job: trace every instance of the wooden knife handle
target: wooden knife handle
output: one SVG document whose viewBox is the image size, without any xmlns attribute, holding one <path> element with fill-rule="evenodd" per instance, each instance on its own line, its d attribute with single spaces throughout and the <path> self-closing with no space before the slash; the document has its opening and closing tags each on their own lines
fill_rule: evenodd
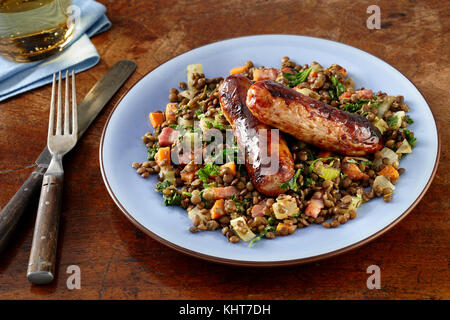
<svg viewBox="0 0 450 320">
<path fill-rule="evenodd" d="M 43 176 L 47 168 L 40 167 L 38 166 L 30 175 L 16 193 L 4 207 L 0 212 L 0 252 L 5 248 L 27 207 L 30 201 L 39 189 L 42 183 Z"/>
<path fill-rule="evenodd" d="M 61 205 L 63 182 L 63 176 L 52 176 L 46 175 L 43 179 L 36 222 L 33 237 L 31 252 L 28 265 L 27 278 L 31 283 L 38 284 L 47 284 L 53 281 L 54 277 L 58 234 Z"/>
</svg>

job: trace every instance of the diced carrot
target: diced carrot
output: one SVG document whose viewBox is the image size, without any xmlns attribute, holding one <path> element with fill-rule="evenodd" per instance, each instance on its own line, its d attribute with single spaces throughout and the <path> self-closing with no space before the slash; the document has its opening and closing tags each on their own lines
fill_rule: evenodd
<svg viewBox="0 0 450 320">
<path fill-rule="evenodd" d="M 163 113 L 159 112 L 152 112 L 154 113 L 150 113 L 149 116 L 150 121 L 154 129 L 160 125 L 164 122 L 164 117 Z"/>
<path fill-rule="evenodd" d="M 318 158 L 327 158 L 332 156 L 332 152 L 330 151 L 325 150 L 321 150 L 318 155 Z"/>
<path fill-rule="evenodd" d="M 195 174 L 195 172 L 185 172 L 181 171 L 180 174 L 182 182 L 183 181 L 190 183 L 193 181 Z"/>
<path fill-rule="evenodd" d="M 198 166 L 194 164 L 194 170 L 193 170 L 189 172 L 184 169 L 180 172 L 181 180 L 186 182 L 190 183 L 194 180 L 195 174 L 195 173 L 197 170 Z"/>
<path fill-rule="evenodd" d="M 220 167 L 220 171 L 222 171 L 224 169 L 228 168 L 230 172 L 231 175 L 234 176 L 237 174 L 236 164 L 233 162 L 229 162 L 221 166 Z"/>
<path fill-rule="evenodd" d="M 395 184 L 397 181 L 399 177 L 399 174 L 397 170 L 391 165 L 386 165 L 382 170 L 378 172 L 378 175 L 388 176 L 390 181 Z"/>
<path fill-rule="evenodd" d="M 156 152 L 155 159 L 156 163 L 160 166 L 167 166 L 171 164 L 170 157 L 170 147 L 161 147 L 163 148 L 159 148 L 157 154 Z M 164 163 L 163 162 L 164 160 L 168 160 Z"/>
<path fill-rule="evenodd" d="M 239 66 L 234 68 L 230 70 L 230 75 L 232 75 L 246 72 L 248 69 L 249 68 L 245 65 L 243 66 Z"/>
<path fill-rule="evenodd" d="M 231 198 L 231 197 L 239 192 L 237 188 L 233 186 L 229 186 L 225 187 L 214 187 L 213 190 L 213 198 L 214 200 L 221 199 L 226 199 Z"/>
<path fill-rule="evenodd" d="M 312 78 L 316 78 L 318 75 L 318 73 L 314 71 L 313 70 L 310 74 L 310 75 Z"/>
<path fill-rule="evenodd" d="M 216 200 L 212 208 L 211 209 L 211 217 L 212 219 L 216 219 L 220 218 L 225 215 L 224 200 L 225 199 L 219 199 L 217 200 Z"/>
<path fill-rule="evenodd" d="M 176 121 L 176 112 L 178 108 L 176 103 L 168 103 L 166 106 L 165 114 L 166 118 L 166 120 L 169 120 Z"/>
<path fill-rule="evenodd" d="M 369 176 L 361 171 L 359 167 L 355 163 L 351 163 L 345 162 L 343 165 L 343 173 L 347 175 L 347 177 L 351 179 L 352 180 L 365 180 L 369 179 Z"/>
<path fill-rule="evenodd" d="M 276 231 L 278 235 L 285 235 L 281 232 L 280 231 L 284 228 L 290 229 L 289 228 L 291 227 L 287 224 L 283 223 L 278 223 L 277 228 L 276 226 Z"/>
</svg>

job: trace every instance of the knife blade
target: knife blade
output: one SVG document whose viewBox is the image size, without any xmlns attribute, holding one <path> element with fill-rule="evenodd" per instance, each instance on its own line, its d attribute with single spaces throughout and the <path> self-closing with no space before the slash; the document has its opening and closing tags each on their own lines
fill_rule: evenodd
<svg viewBox="0 0 450 320">
<path fill-rule="evenodd" d="M 87 94 L 83 100 L 78 106 L 78 118 L 79 138 L 84 133 L 103 108 L 136 69 L 136 63 L 128 60 L 121 60 L 112 66 L 102 77 Z M 51 160 L 51 154 L 46 146 L 35 162 L 37 167 L 28 178 L 11 199 L 4 207 L 0 213 L 0 252 L 5 248 L 19 221 L 26 209 L 27 205 L 41 185 L 43 176 Z"/>
</svg>

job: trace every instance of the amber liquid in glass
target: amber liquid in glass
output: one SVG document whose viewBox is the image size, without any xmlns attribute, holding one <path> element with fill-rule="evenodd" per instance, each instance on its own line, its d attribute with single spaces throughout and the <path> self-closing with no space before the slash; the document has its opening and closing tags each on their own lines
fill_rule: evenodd
<svg viewBox="0 0 450 320">
<path fill-rule="evenodd" d="M 73 30 L 73 23 L 69 29 L 67 22 L 67 9 L 71 4 L 71 0 L 0 0 L 0 55 L 10 60 L 18 62 L 29 62 L 44 59 L 61 51 L 71 41 Z"/>
</svg>

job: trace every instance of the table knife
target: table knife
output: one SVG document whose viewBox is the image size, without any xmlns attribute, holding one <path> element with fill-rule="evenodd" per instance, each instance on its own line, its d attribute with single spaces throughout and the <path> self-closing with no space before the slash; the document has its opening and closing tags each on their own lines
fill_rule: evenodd
<svg viewBox="0 0 450 320">
<path fill-rule="evenodd" d="M 121 60 L 111 67 L 94 86 L 78 106 L 78 119 L 79 137 L 84 133 L 102 109 L 134 71 L 136 68 L 136 63 L 128 60 Z M 11 199 L 4 207 L 0 213 L 0 252 L 5 248 L 29 203 L 39 189 L 42 183 L 43 176 L 46 171 L 51 159 L 51 155 L 46 146 L 35 162 L 37 166 L 27 179 Z"/>
</svg>

